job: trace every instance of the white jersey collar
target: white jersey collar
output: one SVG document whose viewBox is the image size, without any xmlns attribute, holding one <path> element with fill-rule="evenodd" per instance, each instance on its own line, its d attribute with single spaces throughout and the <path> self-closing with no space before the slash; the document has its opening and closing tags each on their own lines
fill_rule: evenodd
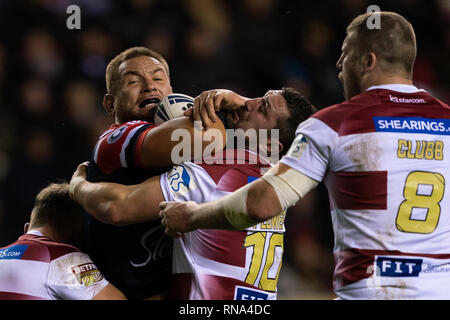
<svg viewBox="0 0 450 320">
<path fill-rule="evenodd" d="M 384 85 L 372 86 L 367 89 L 366 91 L 378 89 L 385 89 L 399 92 L 408 93 L 413 93 L 421 91 L 426 92 L 425 90 L 421 89 L 419 89 L 413 85 L 399 84 L 386 84 Z"/>
<path fill-rule="evenodd" d="M 32 234 L 38 236 L 43 236 L 43 234 L 39 231 L 35 230 L 31 230 L 26 233 L 28 234 Z"/>
</svg>

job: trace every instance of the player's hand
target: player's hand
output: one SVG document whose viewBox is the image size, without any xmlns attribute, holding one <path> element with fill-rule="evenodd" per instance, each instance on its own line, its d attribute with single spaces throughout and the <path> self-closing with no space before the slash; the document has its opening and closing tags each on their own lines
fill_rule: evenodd
<svg viewBox="0 0 450 320">
<path fill-rule="evenodd" d="M 243 97 L 229 90 L 223 89 L 218 89 L 201 92 L 201 94 L 194 99 L 194 107 L 186 111 L 184 115 L 190 117 L 195 121 L 201 121 L 206 131 L 211 126 L 211 122 L 216 122 L 217 118 L 215 112 L 218 111 L 231 112 L 243 106 L 248 98 Z"/>
<path fill-rule="evenodd" d="M 89 160 L 85 162 L 81 163 L 77 168 L 75 172 L 74 172 L 70 181 L 69 188 L 69 194 L 71 198 L 71 199 L 75 199 L 75 190 L 79 183 L 86 181 L 87 177 L 87 168 L 89 164 Z"/>
<path fill-rule="evenodd" d="M 172 237 L 177 238 L 181 236 L 181 233 L 187 232 L 195 230 L 191 225 L 192 220 L 195 209 L 199 206 L 194 201 L 190 201 L 188 202 L 161 202 L 159 215 L 161 219 L 161 223 L 165 226 L 165 230 L 166 234 Z"/>
</svg>

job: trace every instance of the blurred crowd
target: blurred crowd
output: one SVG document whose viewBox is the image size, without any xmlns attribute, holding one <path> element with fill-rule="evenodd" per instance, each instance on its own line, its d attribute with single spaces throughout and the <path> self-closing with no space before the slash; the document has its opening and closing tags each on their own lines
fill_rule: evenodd
<svg viewBox="0 0 450 320">
<path fill-rule="evenodd" d="M 289 86 L 299 89 L 318 109 L 343 101 L 342 88 L 338 80 L 335 64 L 339 56 L 346 25 L 357 15 L 366 12 L 368 5 L 377 4 L 382 10 L 398 12 L 411 21 L 417 33 L 418 51 L 414 75 L 415 84 L 446 102 L 450 102 L 450 0 L 409 0 L 387 1 L 348 0 L 330 1 L 218 0 L 0 0 L 0 247 L 14 241 L 23 231 L 23 224 L 27 221 L 36 193 L 49 182 L 61 179 L 69 180 L 78 163 L 88 160 L 99 133 L 108 128 L 114 119 L 107 116 L 100 103 L 105 92 L 104 76 L 107 63 L 122 50 L 134 46 L 146 46 L 161 53 L 169 63 L 174 92 L 195 96 L 208 89 L 227 88 L 249 97 L 262 96 L 267 89 Z M 326 188 L 320 187 L 291 209 L 287 217 L 286 253 L 280 278 L 279 297 L 283 299 L 318 298 L 332 298 L 333 238 Z M 74 4 L 81 8 L 81 30 L 70 30 L 66 27 L 67 7 Z"/>
</svg>

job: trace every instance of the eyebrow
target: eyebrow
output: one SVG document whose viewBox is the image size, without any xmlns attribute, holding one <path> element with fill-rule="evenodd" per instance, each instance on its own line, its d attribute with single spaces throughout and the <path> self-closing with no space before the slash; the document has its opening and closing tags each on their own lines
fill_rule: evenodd
<svg viewBox="0 0 450 320">
<path fill-rule="evenodd" d="M 138 71 L 132 70 L 128 70 L 123 73 L 123 76 L 131 75 L 142 76 Z M 160 71 L 164 72 L 164 69 L 162 67 L 158 67 L 150 72 L 151 75 L 153 75 Z"/>
</svg>

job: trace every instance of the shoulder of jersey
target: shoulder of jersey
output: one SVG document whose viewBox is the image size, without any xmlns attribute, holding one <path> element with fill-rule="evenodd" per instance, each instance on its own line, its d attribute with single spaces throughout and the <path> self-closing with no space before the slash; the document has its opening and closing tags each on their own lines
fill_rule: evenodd
<svg viewBox="0 0 450 320">
<path fill-rule="evenodd" d="M 25 235 L 20 238 L 21 239 L 9 248 L 15 247 L 21 251 L 21 260 L 31 260 L 36 261 L 49 262 L 69 253 L 80 252 L 78 248 L 70 245 L 53 241 L 45 237 L 36 236 L 32 235 Z"/>
</svg>

